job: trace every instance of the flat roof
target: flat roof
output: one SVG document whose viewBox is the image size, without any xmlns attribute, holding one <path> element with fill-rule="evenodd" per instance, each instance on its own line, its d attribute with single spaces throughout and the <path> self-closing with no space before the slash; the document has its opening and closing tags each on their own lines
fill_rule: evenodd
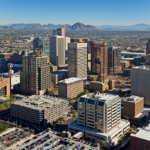
<svg viewBox="0 0 150 150">
<path fill-rule="evenodd" d="M 142 128 L 138 128 L 138 132 L 134 133 L 133 132 L 130 136 L 139 138 L 145 140 L 150 141 L 150 130 L 145 128 L 146 129 Z"/>
<path fill-rule="evenodd" d="M 123 101 L 131 103 L 135 103 L 142 99 L 144 97 L 140 97 L 138 96 L 133 95 L 129 97 L 124 100 Z"/>
<path fill-rule="evenodd" d="M 78 81 L 83 80 L 83 78 L 74 77 L 70 77 L 72 78 L 69 78 L 59 81 L 59 83 L 67 83 L 65 84 L 72 83 Z"/>
<path fill-rule="evenodd" d="M 133 67 L 132 69 L 136 69 L 145 70 L 150 70 L 148 67 L 144 66 L 135 66 L 137 67 Z"/>
<path fill-rule="evenodd" d="M 51 72 L 51 74 L 60 74 L 68 72 L 68 70 L 57 70 L 59 71 Z"/>
<path fill-rule="evenodd" d="M 107 133 L 104 133 L 97 130 L 92 129 L 78 125 L 78 121 L 77 120 L 73 122 L 72 121 L 69 125 L 70 129 L 71 127 L 74 128 L 78 129 L 84 132 L 91 132 L 89 133 L 93 134 L 105 137 L 110 137 L 117 133 L 117 131 L 120 131 L 123 127 L 129 123 L 129 121 L 125 120 L 122 119 L 119 125 L 118 125 Z"/>
<path fill-rule="evenodd" d="M 3 76 L 4 77 L 15 77 L 13 76 L 19 77 L 20 76 L 20 72 L 15 73 L 11 74 L 8 72 L 7 73 L 3 73 Z M 1 77 L 2 75 L 2 74 L 0 74 Z"/>
<path fill-rule="evenodd" d="M 33 95 L 29 97 L 25 97 L 20 100 L 18 100 L 11 103 L 17 105 L 18 105 L 34 109 L 41 110 L 48 108 L 53 107 L 62 103 L 69 102 L 66 99 L 58 98 L 50 96 L 44 95 L 45 96 Z"/>
</svg>

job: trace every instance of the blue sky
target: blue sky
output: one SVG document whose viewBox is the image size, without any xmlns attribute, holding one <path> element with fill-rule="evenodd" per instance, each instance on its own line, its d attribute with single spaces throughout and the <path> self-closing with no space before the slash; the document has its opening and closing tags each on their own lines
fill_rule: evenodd
<svg viewBox="0 0 150 150">
<path fill-rule="evenodd" d="M 96 25 L 132 25 L 142 23 L 150 24 L 150 0 L 0 0 L 0 25 L 10 24 L 17 23 L 37 23 L 46 24 L 50 23 L 55 24 L 73 24 L 77 22 L 80 22 L 85 24 Z"/>
</svg>

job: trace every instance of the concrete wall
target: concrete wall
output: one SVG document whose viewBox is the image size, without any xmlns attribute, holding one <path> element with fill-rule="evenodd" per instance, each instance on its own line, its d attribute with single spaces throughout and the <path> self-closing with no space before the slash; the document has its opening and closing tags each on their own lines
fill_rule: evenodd
<svg viewBox="0 0 150 150">
<path fill-rule="evenodd" d="M 131 73 L 131 94 L 134 95 L 141 96 L 139 97 L 144 97 L 144 104 L 146 105 L 150 105 L 150 70 L 142 69 L 138 69 L 132 68 Z"/>
</svg>

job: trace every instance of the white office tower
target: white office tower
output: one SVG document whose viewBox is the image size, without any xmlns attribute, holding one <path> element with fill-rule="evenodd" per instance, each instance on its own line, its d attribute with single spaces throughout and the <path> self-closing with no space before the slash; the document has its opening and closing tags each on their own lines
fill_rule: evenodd
<svg viewBox="0 0 150 150">
<path fill-rule="evenodd" d="M 84 132 L 85 138 L 93 142 L 99 142 L 102 140 L 104 140 L 108 142 L 113 145 L 117 144 L 118 141 L 120 137 L 128 131 L 130 127 L 130 124 L 128 120 L 121 120 L 121 100 L 119 96 L 117 95 L 106 94 L 102 95 L 98 92 L 93 93 L 95 94 L 88 94 L 81 96 L 78 100 L 78 120 L 74 121 L 75 122 L 70 123 L 68 127 L 69 131 L 73 133 Z"/>
<path fill-rule="evenodd" d="M 87 79 L 87 43 L 69 43 L 68 46 L 68 78 L 73 77 L 77 77 L 85 79 Z"/>
<path fill-rule="evenodd" d="M 50 53 L 49 51 L 50 64 L 51 62 L 54 66 L 58 66 L 66 64 L 65 63 L 65 45 L 66 47 L 65 42 L 65 38 L 64 36 L 60 36 L 56 35 L 54 36 L 50 36 L 49 39 L 49 47 Z"/>
<path fill-rule="evenodd" d="M 78 124 L 85 127 L 98 130 L 105 133 L 109 132 L 110 130 L 119 124 L 120 124 L 121 118 L 121 104 L 120 106 L 121 101 L 120 97 L 115 95 L 106 95 L 102 96 L 99 92 L 95 92 L 97 93 L 88 97 L 88 95 L 81 97 L 80 98 L 78 102 Z"/>
</svg>

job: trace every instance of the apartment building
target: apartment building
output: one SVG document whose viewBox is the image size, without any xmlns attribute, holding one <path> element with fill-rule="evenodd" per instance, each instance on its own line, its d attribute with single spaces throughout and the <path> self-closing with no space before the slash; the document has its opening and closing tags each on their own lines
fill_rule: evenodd
<svg viewBox="0 0 150 150">
<path fill-rule="evenodd" d="M 108 43 L 106 42 L 102 43 L 98 43 L 95 42 L 91 43 L 91 71 L 93 74 L 97 74 L 101 75 L 102 74 L 106 74 L 107 76 L 108 72 Z"/>
<path fill-rule="evenodd" d="M 121 51 L 120 47 L 109 47 L 108 50 L 108 74 L 116 74 L 121 73 Z"/>
<path fill-rule="evenodd" d="M 42 53 L 44 52 L 39 51 L 38 52 L 30 53 L 30 55 L 28 56 L 23 57 L 23 68 L 20 75 L 20 85 L 22 94 L 29 95 L 38 94 L 40 95 L 45 93 L 47 89 L 51 87 L 51 78 L 50 69 L 50 65 L 48 65 L 47 60 L 47 56 Z"/>
<path fill-rule="evenodd" d="M 144 98 L 142 97 L 137 96 L 133 95 L 127 98 L 123 101 L 123 114 L 129 116 L 134 117 L 141 113 L 144 109 Z"/>
<path fill-rule="evenodd" d="M 65 79 L 61 81 L 58 82 L 58 89 L 59 97 L 66 98 L 73 98 L 77 97 L 77 95 L 81 93 L 82 91 L 83 93 L 83 79 L 81 78 L 73 77 L 71 78 Z"/>
<path fill-rule="evenodd" d="M 119 96 L 115 95 L 105 94 L 103 95 L 98 92 L 95 92 L 95 94 L 88 94 L 81 96 L 78 100 L 78 120 L 69 124 L 69 131 L 73 133 L 82 132 L 86 133 L 85 134 L 85 138 L 90 141 L 95 142 L 102 140 L 115 144 L 119 141 L 116 140 L 130 129 L 130 125 L 129 121 L 125 120 L 121 120 L 121 100 Z"/>
<path fill-rule="evenodd" d="M 131 93 L 132 95 L 136 95 L 142 97 L 144 97 L 144 105 L 150 105 L 150 98 L 149 100 L 150 96 L 149 88 L 150 78 L 150 69 L 144 66 L 138 66 L 131 69 Z"/>
<path fill-rule="evenodd" d="M 34 95 L 32 96 L 23 98 L 20 100 L 15 101 L 11 103 L 11 117 L 12 119 L 16 119 L 23 122 L 28 123 L 35 126 L 42 127 L 46 127 L 48 123 L 51 123 L 56 120 L 60 117 L 65 117 L 67 114 L 69 110 L 69 104 L 67 100 L 50 96 L 42 96 Z"/>
<path fill-rule="evenodd" d="M 77 77 L 85 79 L 87 79 L 87 43 L 69 43 L 68 46 L 68 75 L 69 79 L 71 77 Z"/>
</svg>

